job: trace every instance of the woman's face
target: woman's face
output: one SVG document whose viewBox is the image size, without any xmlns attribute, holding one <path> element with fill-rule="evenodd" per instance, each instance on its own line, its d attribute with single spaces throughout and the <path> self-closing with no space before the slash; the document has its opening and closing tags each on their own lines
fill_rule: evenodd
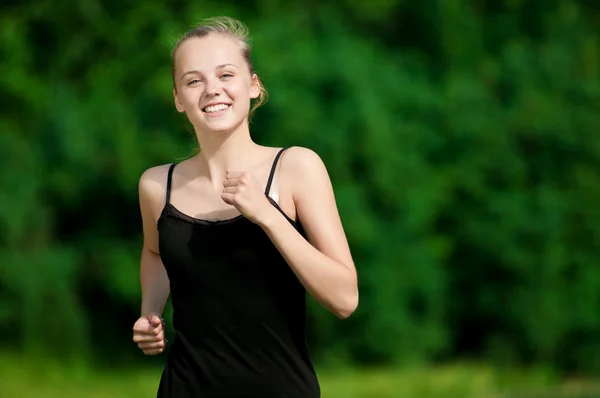
<svg viewBox="0 0 600 398">
<path fill-rule="evenodd" d="M 195 128 L 201 131 L 214 132 L 226 132 L 233 131 L 248 118 L 251 99 L 257 98 L 260 92 L 260 84 L 256 75 L 251 75 L 247 63 L 242 54 L 242 49 L 240 43 L 230 36 L 212 33 L 205 37 L 188 39 L 180 45 L 175 54 L 175 88 L 174 92 L 176 108 L 180 112 L 185 112 L 188 118 Z"/>
</svg>

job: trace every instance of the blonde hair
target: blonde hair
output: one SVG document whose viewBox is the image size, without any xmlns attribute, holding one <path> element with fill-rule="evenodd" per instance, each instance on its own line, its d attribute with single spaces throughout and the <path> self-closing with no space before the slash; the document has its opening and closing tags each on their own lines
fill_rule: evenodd
<svg viewBox="0 0 600 398">
<path fill-rule="evenodd" d="M 214 33 L 232 36 L 240 43 L 242 55 L 248 66 L 251 75 L 256 73 L 254 69 L 251 57 L 251 40 L 248 28 L 241 22 L 233 18 L 225 16 L 206 18 L 203 22 L 187 32 L 177 40 L 171 52 L 172 64 L 172 76 L 174 89 L 176 89 L 175 80 L 175 71 L 176 67 L 175 60 L 175 54 L 180 45 L 187 40 L 193 38 L 202 38 Z M 249 112 L 249 118 L 256 109 L 265 103 L 267 99 L 267 92 L 259 78 L 260 94 L 252 106 Z"/>
</svg>

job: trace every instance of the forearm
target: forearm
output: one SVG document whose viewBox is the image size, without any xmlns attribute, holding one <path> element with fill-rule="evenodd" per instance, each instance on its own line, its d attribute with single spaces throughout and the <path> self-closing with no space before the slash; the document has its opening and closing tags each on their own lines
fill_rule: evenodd
<svg viewBox="0 0 600 398">
<path fill-rule="evenodd" d="M 140 277 L 142 297 L 141 310 L 141 315 L 146 315 L 150 313 L 162 314 L 168 297 L 170 292 L 169 280 L 159 255 L 144 248 L 142 252 L 140 267 Z"/>
<path fill-rule="evenodd" d="M 315 248 L 278 212 L 260 227 L 264 230 L 286 261 L 299 280 L 312 297 L 328 310 L 341 318 L 346 318 L 353 312 L 358 303 L 357 278 L 353 268 L 332 259 Z"/>
</svg>

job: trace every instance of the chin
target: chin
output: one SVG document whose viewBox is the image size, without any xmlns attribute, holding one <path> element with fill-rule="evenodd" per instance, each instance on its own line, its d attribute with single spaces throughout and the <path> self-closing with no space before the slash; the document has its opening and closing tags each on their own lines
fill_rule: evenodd
<svg viewBox="0 0 600 398">
<path fill-rule="evenodd" d="M 228 121 L 222 120 L 224 121 L 214 121 L 206 123 L 201 123 L 200 130 L 206 131 L 210 133 L 221 134 L 226 134 L 231 133 L 237 129 L 241 124 L 241 122 L 235 123 L 237 122 Z"/>
<path fill-rule="evenodd" d="M 211 133 L 216 134 L 229 134 L 234 132 L 236 128 L 232 127 L 224 127 L 222 128 L 210 128 L 207 130 Z"/>
<path fill-rule="evenodd" d="M 223 134 L 232 133 L 241 126 L 246 118 L 241 117 L 230 111 L 220 117 L 207 117 L 204 115 L 195 115 L 193 124 L 196 130 L 200 131 L 204 131 L 210 134 Z"/>
</svg>

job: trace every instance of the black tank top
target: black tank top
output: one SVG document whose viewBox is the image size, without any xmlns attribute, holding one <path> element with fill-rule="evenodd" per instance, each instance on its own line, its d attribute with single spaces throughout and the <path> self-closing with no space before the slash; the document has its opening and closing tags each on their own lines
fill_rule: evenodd
<svg viewBox="0 0 600 398">
<path fill-rule="evenodd" d="M 157 224 L 161 257 L 170 281 L 175 337 L 168 353 L 167 362 L 160 381 L 158 398 L 320 398 L 320 388 L 308 351 L 305 337 L 306 291 L 282 256 L 261 228 L 241 215 L 231 219 L 216 221 L 197 219 L 182 213 L 170 203 L 172 173 L 176 164 L 172 164 L 168 172 L 165 205 Z M 284 149 L 277 153 L 271 169 L 265 191 L 270 202 L 304 235 L 300 224 L 289 218 L 269 195 L 277 162 Z"/>
</svg>

